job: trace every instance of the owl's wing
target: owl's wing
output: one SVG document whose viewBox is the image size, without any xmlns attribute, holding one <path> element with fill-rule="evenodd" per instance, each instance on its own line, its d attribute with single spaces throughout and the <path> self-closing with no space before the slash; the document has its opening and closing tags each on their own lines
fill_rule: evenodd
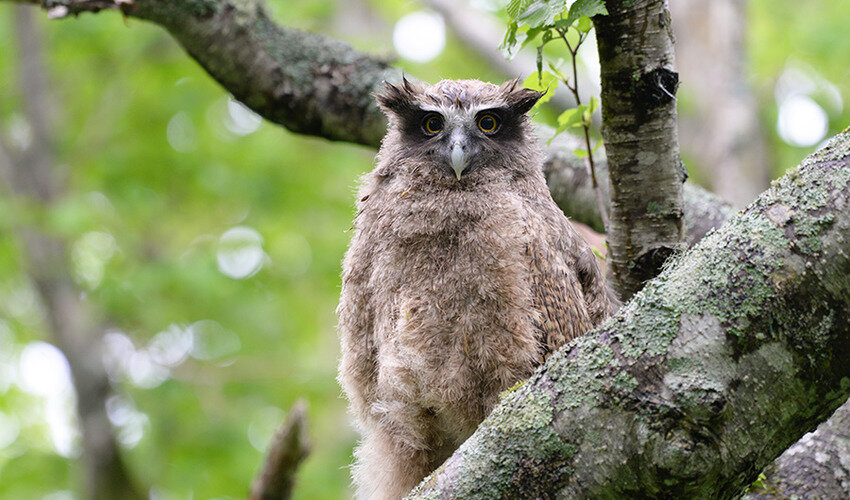
<svg viewBox="0 0 850 500">
<path fill-rule="evenodd" d="M 373 271 L 373 266 L 376 243 L 376 235 L 367 229 L 355 232 L 343 262 L 342 288 L 337 312 L 338 316 L 338 329 L 341 345 L 341 355 L 339 371 L 339 380 L 349 398 L 353 412 L 361 420 L 368 418 L 368 402 L 374 399 L 377 373 L 377 345 L 374 337 L 375 317 L 370 281 Z M 365 196 L 360 205 L 366 201 Z"/>
<path fill-rule="evenodd" d="M 557 206 L 550 199 L 534 208 L 541 217 L 541 227 L 531 229 L 534 234 L 526 250 L 531 272 L 533 307 L 540 312 L 540 318 L 537 325 L 540 331 L 541 354 L 544 358 L 564 344 L 588 331 L 612 313 L 615 307 L 614 299 L 606 284 L 589 244 L 577 233 Z"/>
</svg>

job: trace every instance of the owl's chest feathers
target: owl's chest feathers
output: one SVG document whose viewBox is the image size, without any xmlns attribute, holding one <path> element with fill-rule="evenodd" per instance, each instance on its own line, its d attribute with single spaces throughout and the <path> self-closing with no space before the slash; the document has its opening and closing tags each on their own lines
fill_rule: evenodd
<svg viewBox="0 0 850 500">
<path fill-rule="evenodd" d="M 530 373 L 537 358 L 537 343 L 528 284 L 531 278 L 525 255 L 530 230 L 520 215 L 519 199 L 509 196 L 498 199 L 470 195 L 449 200 L 413 198 L 398 204 L 385 220 L 386 245 L 379 256 L 387 265 L 375 267 L 397 270 L 394 276 L 373 276 L 375 286 L 381 290 L 379 302 L 384 304 L 385 322 L 376 332 L 379 339 L 382 377 L 392 386 L 406 386 L 405 393 L 422 405 L 440 408 L 452 407 L 477 423 L 499 392 Z"/>
</svg>

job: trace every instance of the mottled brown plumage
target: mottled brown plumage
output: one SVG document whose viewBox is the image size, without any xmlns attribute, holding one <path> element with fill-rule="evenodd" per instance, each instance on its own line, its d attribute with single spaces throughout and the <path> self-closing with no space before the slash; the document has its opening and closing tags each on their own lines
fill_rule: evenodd
<svg viewBox="0 0 850 500">
<path fill-rule="evenodd" d="M 358 498 L 399 499 L 445 459 L 466 439 L 497 402 L 499 393 L 527 376 L 555 349 L 599 323 L 615 306 L 591 251 L 550 197 L 541 169 L 542 154 L 525 115 L 541 95 L 512 81 L 499 86 L 474 80 L 440 82 L 427 88 L 412 84 L 388 85 L 377 100 L 391 122 L 374 170 L 363 177 L 354 235 L 344 261 L 343 287 L 338 311 L 342 350 L 340 377 L 363 437 L 355 453 L 354 477 Z"/>
</svg>

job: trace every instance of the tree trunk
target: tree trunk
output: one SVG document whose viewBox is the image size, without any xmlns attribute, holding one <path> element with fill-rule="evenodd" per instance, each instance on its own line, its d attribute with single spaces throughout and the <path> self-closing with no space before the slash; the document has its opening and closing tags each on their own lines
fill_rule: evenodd
<svg viewBox="0 0 850 500">
<path fill-rule="evenodd" d="M 675 96 L 679 76 L 673 71 L 674 63 L 672 26 L 666 0 L 607 0 L 605 4 L 609 15 L 594 17 L 601 70 L 602 133 L 606 149 L 610 182 L 611 213 L 608 234 L 608 269 L 614 285 L 624 301 L 642 288 L 644 282 L 657 275 L 666 259 L 681 248 L 684 233 L 682 222 L 682 187 L 686 174 L 679 157 Z"/>
<path fill-rule="evenodd" d="M 106 410 L 105 403 L 111 391 L 106 372 L 97 353 L 99 349 L 100 330 L 71 278 L 66 244 L 33 228 L 21 231 L 29 262 L 29 274 L 44 306 L 53 338 L 68 360 L 77 401 L 77 413 L 83 437 L 83 457 L 87 498 L 100 500 L 141 498 L 124 466 Z M 51 113 L 56 111 L 51 105 L 42 54 L 40 33 L 29 6 L 18 6 L 16 24 L 19 52 L 21 85 L 27 120 L 33 131 L 32 144 L 23 151 L 5 151 L 4 155 L 10 163 L 7 175 L 10 189 L 15 196 L 27 197 L 42 205 L 53 204 L 63 190 L 57 179 L 51 130 Z"/>
<path fill-rule="evenodd" d="M 413 492 L 410 498 L 503 498 L 521 497 L 608 498 L 625 497 L 734 498 L 783 450 L 832 413 L 850 395 L 850 253 L 850 134 L 848 130 L 785 176 L 753 204 L 666 269 L 610 320 L 553 355 L 531 379 L 510 393 L 459 450 Z"/>
</svg>

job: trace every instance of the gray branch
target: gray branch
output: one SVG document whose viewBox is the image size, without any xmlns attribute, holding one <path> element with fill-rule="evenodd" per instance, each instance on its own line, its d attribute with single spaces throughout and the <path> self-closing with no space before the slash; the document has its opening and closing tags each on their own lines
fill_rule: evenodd
<svg viewBox="0 0 850 500">
<path fill-rule="evenodd" d="M 850 498 L 850 400 L 837 410 L 830 419 L 823 423 L 813 432 L 809 433 L 787 450 L 765 470 L 765 479 L 761 482 L 761 486 L 743 498 L 750 500 L 762 499 L 815 498 L 827 499 Z"/>
<path fill-rule="evenodd" d="M 672 264 L 611 319 L 552 356 L 530 380 L 508 394 L 466 443 L 412 493 L 411 498 L 477 498 L 552 497 L 555 490 L 561 498 L 675 497 L 680 498 L 732 498 L 738 496 L 772 460 L 841 405 L 850 393 L 850 255 L 846 251 L 850 238 L 850 130 L 834 138 L 827 147 L 803 161 L 749 207 Z"/>
<path fill-rule="evenodd" d="M 236 2 L 228 0 L 44 0 L 44 6 L 55 18 L 108 8 L 122 11 L 125 15 L 147 20 L 165 27 L 205 69 L 224 88 L 265 118 L 294 132 L 373 146 L 378 146 L 385 132 L 385 118 L 376 108 L 372 94 L 383 82 L 400 80 L 401 73 L 383 61 L 355 50 L 343 42 L 275 24 L 258 4 L 252 1 Z M 568 202 L 572 192 L 584 190 L 590 181 L 578 171 L 573 179 L 568 178 L 574 170 L 572 150 L 578 147 L 560 141 L 549 150 L 551 172 L 564 168 L 563 175 L 550 175 L 550 188 L 560 194 L 556 199 L 569 216 L 600 230 L 598 209 L 583 207 L 573 211 L 577 204 Z M 693 185 L 694 200 L 685 199 L 686 212 L 694 205 L 712 221 L 726 220 L 728 209 L 724 204 L 706 205 L 707 192 Z M 700 237 L 709 229 L 707 224 L 695 224 L 694 238 Z M 37 0 L 17 0 L 37 4 Z M 578 163 L 582 172 L 587 168 Z M 562 178 L 569 183 L 561 186 Z"/>
</svg>

